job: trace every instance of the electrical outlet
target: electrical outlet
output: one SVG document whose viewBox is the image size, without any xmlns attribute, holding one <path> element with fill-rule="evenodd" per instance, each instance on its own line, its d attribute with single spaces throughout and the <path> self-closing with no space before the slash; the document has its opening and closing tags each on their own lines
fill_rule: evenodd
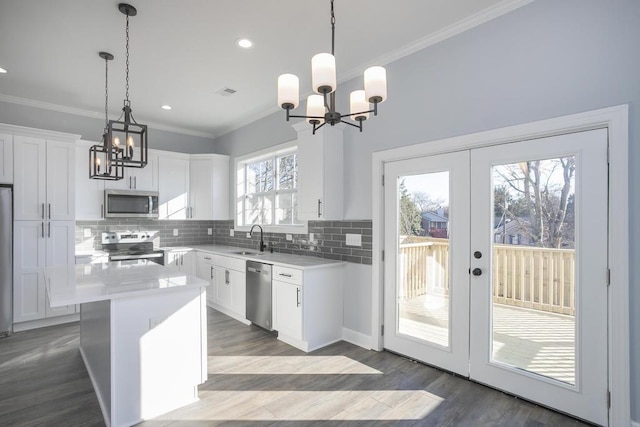
<svg viewBox="0 0 640 427">
<path fill-rule="evenodd" d="M 346 245 L 349 246 L 362 246 L 362 243 L 361 234 L 346 234 Z"/>
<path fill-rule="evenodd" d="M 83 230 L 83 234 L 84 238 L 90 238 L 91 236 L 91 229 L 89 228 L 84 228 Z"/>
<path fill-rule="evenodd" d="M 173 236 L 178 236 L 179 234 L 179 230 L 177 229 L 173 229 Z"/>
<path fill-rule="evenodd" d="M 207 230 L 207 234 L 210 235 L 212 235 L 212 228 L 208 228 Z"/>
<path fill-rule="evenodd" d="M 249 232 L 246 233 L 246 238 L 251 238 L 251 233 Z"/>
<path fill-rule="evenodd" d="M 230 233 L 229 231 L 230 237 L 234 237 L 234 230 L 232 229 L 230 229 Z"/>
<path fill-rule="evenodd" d="M 286 240 L 288 241 L 292 241 L 293 239 L 292 234 L 286 234 Z"/>
</svg>

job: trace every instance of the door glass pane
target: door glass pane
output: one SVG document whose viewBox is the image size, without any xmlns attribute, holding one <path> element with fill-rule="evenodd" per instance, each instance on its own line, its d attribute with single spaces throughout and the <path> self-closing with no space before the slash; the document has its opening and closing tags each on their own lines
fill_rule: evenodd
<svg viewBox="0 0 640 427">
<path fill-rule="evenodd" d="M 493 285 L 492 324 L 492 360 L 571 384 L 575 384 L 575 284 L 576 249 L 575 222 L 575 156 L 541 160 L 535 160 L 494 166 L 492 171 L 493 211 L 492 275 Z"/>
<path fill-rule="evenodd" d="M 449 172 L 440 172 L 398 177 L 398 189 L 399 251 L 397 255 L 398 276 L 396 293 L 397 297 L 397 333 L 402 334 L 445 347 L 449 347 L 449 231 Z"/>
</svg>

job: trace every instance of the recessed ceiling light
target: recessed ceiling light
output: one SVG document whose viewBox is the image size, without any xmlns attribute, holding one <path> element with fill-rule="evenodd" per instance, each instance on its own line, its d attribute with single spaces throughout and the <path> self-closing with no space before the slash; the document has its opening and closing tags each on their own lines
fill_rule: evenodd
<svg viewBox="0 0 640 427">
<path fill-rule="evenodd" d="M 250 40 L 245 38 L 241 38 L 236 41 L 236 43 L 239 47 L 247 49 L 251 48 L 254 44 L 253 41 Z"/>
<path fill-rule="evenodd" d="M 173 108 L 169 105 L 162 105 L 161 108 L 165 110 L 170 110 Z"/>
<path fill-rule="evenodd" d="M 3 68 L 0 67 L 0 74 L 3 74 L 7 73 L 7 70 Z"/>
</svg>

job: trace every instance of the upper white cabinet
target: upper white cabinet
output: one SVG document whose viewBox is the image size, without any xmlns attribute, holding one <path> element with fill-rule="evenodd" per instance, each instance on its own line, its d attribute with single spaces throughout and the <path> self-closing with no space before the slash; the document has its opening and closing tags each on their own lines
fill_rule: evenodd
<svg viewBox="0 0 640 427">
<path fill-rule="evenodd" d="M 222 220 L 229 219 L 229 188 L 228 184 L 229 170 L 229 157 L 225 155 L 205 154 L 207 155 L 192 155 L 190 161 L 189 200 L 188 218 L 199 220 Z"/>
<path fill-rule="evenodd" d="M 76 149 L 73 143 L 44 138 L 15 135 L 14 140 L 14 186 L 15 190 L 14 211 L 16 220 L 73 220 L 75 216 L 75 159 Z"/>
<path fill-rule="evenodd" d="M 0 133 L 0 183 L 10 184 L 13 183 L 13 135 Z"/>
<path fill-rule="evenodd" d="M 129 190 L 150 191 L 158 191 L 159 187 L 158 154 L 153 150 L 148 150 L 148 164 L 143 168 L 124 167 L 124 176 L 122 180 L 114 180 L 104 181 L 104 185 L 105 189 Z"/>
<path fill-rule="evenodd" d="M 186 219 L 189 215 L 189 163 L 190 165 L 189 155 L 178 153 L 162 152 L 159 156 L 158 162 L 160 171 L 159 178 L 159 219 Z"/>
<path fill-rule="evenodd" d="M 326 126 L 320 129 L 313 135 L 312 130 L 306 122 L 301 122 L 293 126 L 298 133 L 297 143 L 298 147 L 298 217 L 303 220 L 339 220 L 343 218 L 343 127 L 339 126 L 330 127 Z"/>
</svg>

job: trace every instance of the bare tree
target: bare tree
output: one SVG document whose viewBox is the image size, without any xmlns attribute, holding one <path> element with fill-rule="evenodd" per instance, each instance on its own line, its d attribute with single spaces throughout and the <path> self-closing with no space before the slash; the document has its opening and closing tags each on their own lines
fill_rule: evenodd
<svg viewBox="0 0 640 427">
<path fill-rule="evenodd" d="M 429 194 L 425 192 L 421 191 L 417 191 L 412 193 L 412 200 L 418 208 L 420 212 L 435 212 L 439 209 L 443 207 L 444 201 L 442 198 L 434 198 Z"/>
</svg>

